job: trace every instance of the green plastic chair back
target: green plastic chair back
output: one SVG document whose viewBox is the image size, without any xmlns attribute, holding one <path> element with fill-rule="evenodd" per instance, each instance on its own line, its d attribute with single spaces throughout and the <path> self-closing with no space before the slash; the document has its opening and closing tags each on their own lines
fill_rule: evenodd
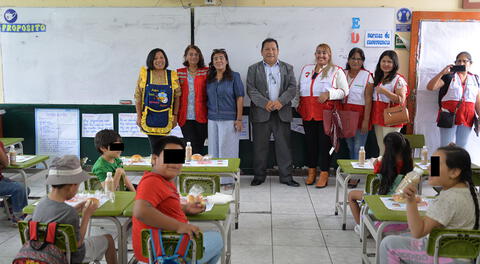
<svg viewBox="0 0 480 264">
<path fill-rule="evenodd" d="M 75 232 L 73 226 L 68 224 L 57 224 L 57 230 L 55 240 L 55 246 L 56 246 L 63 251 L 67 252 L 66 244 L 66 239 L 68 239 L 70 252 L 74 252 L 77 251 L 77 241 L 75 236 Z M 29 240 L 27 231 L 29 227 L 28 222 L 24 221 L 18 221 L 18 227 L 21 239 L 22 245 Z M 39 241 L 44 241 L 45 237 L 45 230 L 48 224 L 49 223 L 38 223 L 38 231 Z"/>
<path fill-rule="evenodd" d="M 378 193 L 380 183 L 380 179 L 378 178 L 376 174 L 369 174 L 366 179 L 365 192 L 368 195 L 373 195 Z"/>
<path fill-rule="evenodd" d="M 190 189 L 195 185 L 198 185 L 202 187 L 204 191 L 204 193 L 208 193 L 213 194 L 220 191 L 220 176 L 212 174 L 213 175 L 207 174 L 183 174 L 183 173 L 179 175 L 179 189 L 180 193 L 189 193 Z"/>
<path fill-rule="evenodd" d="M 100 181 L 99 180 L 94 174 L 90 173 L 93 177 L 92 177 L 88 180 L 84 182 L 84 187 L 86 191 L 92 191 L 99 190 L 103 190 L 103 188 Z M 119 191 L 126 191 L 126 188 L 124 182 L 124 177 L 121 177 L 119 183 Z"/>
<path fill-rule="evenodd" d="M 417 148 L 420 152 L 425 144 L 425 138 L 423 134 L 407 134 L 409 135 L 404 135 L 406 139 L 408 139 L 410 146 L 412 150 L 412 155 L 416 154 L 415 153 L 415 151 Z"/>
<path fill-rule="evenodd" d="M 180 238 L 180 234 L 174 232 L 166 231 L 162 231 L 162 239 L 165 251 L 167 256 L 172 255 L 175 249 Z M 187 254 L 187 259 L 192 260 L 197 260 L 202 258 L 204 249 L 203 246 L 203 232 L 198 237 L 194 237 L 195 243 L 192 243 Z M 150 246 L 150 229 L 143 229 L 141 232 L 142 250 L 142 256 L 150 259 L 150 254 L 149 250 Z M 194 259 L 192 259 L 192 249 L 195 244 L 196 248 L 196 255 Z"/>
<path fill-rule="evenodd" d="M 427 246 L 427 254 L 435 257 L 435 263 L 438 263 L 438 257 L 459 258 L 464 258 L 473 259 L 478 257 L 480 252 L 480 230 L 445 229 L 434 228 L 430 234 Z"/>
</svg>

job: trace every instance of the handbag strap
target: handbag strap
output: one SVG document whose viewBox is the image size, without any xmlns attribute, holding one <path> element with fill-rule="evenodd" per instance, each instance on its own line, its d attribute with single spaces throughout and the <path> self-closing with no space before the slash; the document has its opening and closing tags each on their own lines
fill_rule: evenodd
<svg viewBox="0 0 480 264">
<path fill-rule="evenodd" d="M 462 86 L 462 96 L 455 109 L 454 113 L 456 114 L 456 113 L 460 106 L 463 102 L 465 99 L 465 92 L 468 80 L 468 76 L 467 74 L 467 78 L 465 82 L 465 85 L 461 84 Z"/>
</svg>

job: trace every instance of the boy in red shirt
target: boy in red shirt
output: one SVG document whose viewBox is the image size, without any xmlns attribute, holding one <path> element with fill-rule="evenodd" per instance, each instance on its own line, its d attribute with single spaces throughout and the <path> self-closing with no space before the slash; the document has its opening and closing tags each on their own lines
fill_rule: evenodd
<svg viewBox="0 0 480 264">
<path fill-rule="evenodd" d="M 188 203 L 182 206 L 180 203 L 180 197 L 174 182 L 174 178 L 181 172 L 182 164 L 164 164 L 164 149 L 175 149 L 184 150 L 185 146 L 182 140 L 173 136 L 167 136 L 158 140 L 153 147 L 152 160 L 152 171 L 144 174 L 138 186 L 133 213 L 133 223 L 132 238 L 135 255 L 138 260 L 144 262 L 148 262 L 148 259 L 142 256 L 141 233 L 141 229 L 159 229 L 192 235 L 198 234 L 201 230 L 196 226 L 189 224 L 186 215 L 193 215 L 201 213 L 205 210 L 204 206 L 194 203 Z M 216 264 L 221 254 L 223 246 L 223 242 L 219 232 L 203 232 L 204 248 L 203 258 L 196 263 L 203 263 Z"/>
</svg>

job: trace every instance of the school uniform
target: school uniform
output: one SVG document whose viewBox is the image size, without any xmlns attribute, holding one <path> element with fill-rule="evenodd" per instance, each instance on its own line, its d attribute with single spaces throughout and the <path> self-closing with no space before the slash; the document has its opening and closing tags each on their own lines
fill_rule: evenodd
<svg viewBox="0 0 480 264">
<path fill-rule="evenodd" d="M 360 147 L 365 145 L 367 139 L 368 133 L 363 134 L 361 131 L 362 125 L 364 119 L 365 103 L 365 90 L 368 84 L 373 84 L 373 79 L 371 73 L 365 69 L 361 69 L 358 73 L 354 78 L 350 78 L 348 74 L 348 70 L 344 71 L 346 76 L 349 87 L 349 93 L 345 100 L 342 106 L 343 110 L 359 112 L 358 129 L 355 136 L 347 139 L 346 140 L 350 153 L 350 159 L 358 159 L 358 155 Z M 371 128 L 369 123 L 369 129 Z"/>
<path fill-rule="evenodd" d="M 447 145 L 456 138 L 455 143 L 461 147 L 465 147 L 472 128 L 475 115 L 475 105 L 477 98 L 479 88 L 479 84 L 476 76 L 470 73 L 467 73 L 467 77 L 465 83 L 462 83 L 460 76 L 456 73 L 453 75 L 445 75 L 441 77 L 444 82 L 450 82 L 447 92 L 441 100 L 441 108 L 438 114 L 443 110 L 447 110 L 450 112 L 455 112 L 458 104 L 462 99 L 462 93 L 463 95 L 463 100 L 459 106 L 455 116 L 455 122 L 453 128 L 440 128 L 441 142 L 441 146 Z"/>
<path fill-rule="evenodd" d="M 386 126 L 383 117 L 385 109 L 391 107 L 399 105 L 400 104 L 393 104 L 390 100 L 386 95 L 377 93 L 375 88 L 373 92 L 372 105 L 371 118 L 371 122 L 374 126 L 377 142 L 379 149 L 379 154 L 383 156 L 384 150 L 383 138 L 389 133 L 392 132 L 399 132 L 405 124 L 401 124 L 392 126 Z M 396 74 L 392 81 L 388 83 L 380 83 L 379 86 L 382 86 L 392 93 L 395 93 L 395 90 L 407 87 L 407 96 L 408 94 L 408 90 L 407 83 L 403 76 L 399 74 Z"/>
<path fill-rule="evenodd" d="M 194 76 L 191 74 L 186 67 L 177 70 L 181 89 L 180 106 L 178 114 L 178 124 L 181 128 L 184 138 L 187 142 L 191 142 L 193 153 L 206 154 L 203 152 L 205 139 L 207 138 L 207 105 L 206 82 L 209 67 L 199 68 Z"/>
<path fill-rule="evenodd" d="M 307 155 L 307 166 L 310 168 L 316 168 L 320 152 L 322 157 L 320 168 L 322 172 L 329 172 L 331 156 L 328 154 L 332 146 L 330 137 L 324 133 L 323 120 L 323 110 L 333 110 L 335 104 L 339 109 L 341 105 L 339 101 L 333 101 L 342 99 L 349 93 L 348 85 L 345 74 L 341 68 L 335 65 L 329 70 L 326 77 L 322 77 L 322 71 L 315 73 L 315 64 L 304 65 L 301 73 L 299 83 L 299 103 L 297 111 L 302 118 L 305 132 Z M 330 92 L 329 99 L 323 103 L 318 102 L 318 97 L 325 92 Z"/>
</svg>

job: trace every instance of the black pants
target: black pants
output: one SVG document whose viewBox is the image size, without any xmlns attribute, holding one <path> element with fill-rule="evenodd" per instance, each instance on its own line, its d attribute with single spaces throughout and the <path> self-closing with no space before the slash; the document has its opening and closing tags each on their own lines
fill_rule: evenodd
<svg viewBox="0 0 480 264">
<path fill-rule="evenodd" d="M 155 145 L 159 140 L 160 139 L 164 137 L 165 136 L 155 135 L 147 135 L 149 140 L 151 149 L 151 153 L 153 154 L 153 150 Z"/>
<path fill-rule="evenodd" d="M 332 146 L 331 140 L 329 136 L 324 133 L 323 121 L 305 121 L 304 119 L 303 124 L 305 132 L 306 143 L 307 157 L 306 156 L 307 164 L 308 168 L 316 168 L 318 161 L 319 155 L 320 153 L 322 158 L 321 160 L 320 167 L 321 171 L 329 171 L 330 164 L 331 160 L 331 156 L 329 152 Z"/>
<path fill-rule="evenodd" d="M 208 128 L 207 123 L 200 123 L 194 120 L 187 120 L 185 124 L 181 128 L 184 138 L 186 142 L 191 142 L 192 150 L 193 155 L 197 153 L 204 155 L 206 154 L 204 150 L 204 142 L 207 137 L 208 133 Z"/>
</svg>

